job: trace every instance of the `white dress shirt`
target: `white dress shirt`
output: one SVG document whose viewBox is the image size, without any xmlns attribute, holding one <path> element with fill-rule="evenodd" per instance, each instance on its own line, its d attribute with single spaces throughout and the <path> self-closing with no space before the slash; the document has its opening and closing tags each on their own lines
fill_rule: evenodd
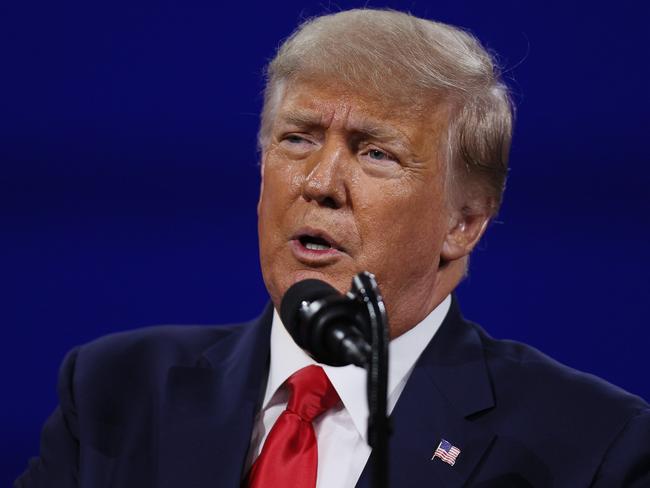
<svg viewBox="0 0 650 488">
<path fill-rule="evenodd" d="M 367 443 L 367 427 L 368 409 L 366 393 L 366 370 L 355 366 L 336 367 L 321 365 L 339 395 L 341 402 L 318 418 L 313 423 L 317 439 L 318 457 L 317 488 L 354 488 L 371 453 L 371 449 Z M 246 466 L 247 471 L 259 455 L 270 430 L 287 405 L 288 396 L 283 384 L 292 374 L 306 366 L 317 363 L 295 343 L 282 323 L 278 313 L 274 311 L 270 344 L 271 349 L 269 374 L 261 410 L 256 417 Z M 450 307 L 451 297 L 447 296 L 422 322 L 389 343 L 388 410 L 391 413 L 406 383 L 417 360 L 440 326 Z"/>
</svg>

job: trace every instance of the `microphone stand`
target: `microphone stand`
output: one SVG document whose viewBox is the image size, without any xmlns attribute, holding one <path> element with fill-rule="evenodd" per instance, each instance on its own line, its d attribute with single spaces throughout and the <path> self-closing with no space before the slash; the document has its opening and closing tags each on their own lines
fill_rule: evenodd
<svg viewBox="0 0 650 488">
<path fill-rule="evenodd" d="M 367 372 L 367 390 L 369 411 L 368 428 L 368 443 L 373 450 L 372 455 L 373 460 L 372 471 L 372 486 L 376 488 L 389 488 L 389 459 L 388 438 L 391 432 L 387 410 L 388 362 L 388 322 L 383 300 L 374 276 L 366 271 L 355 276 L 353 280 L 354 295 L 365 307 L 369 321 L 369 329 L 371 352 L 369 360 L 366 366 Z"/>
<path fill-rule="evenodd" d="M 367 395 L 369 411 L 368 424 L 368 443 L 372 450 L 372 487 L 377 488 L 389 488 L 389 463 L 388 440 L 390 433 L 389 419 L 387 414 L 388 366 L 388 321 L 383 300 L 374 275 L 364 271 L 354 276 L 350 291 L 345 295 L 340 295 L 332 286 L 317 280 L 304 280 L 295 284 L 285 294 L 281 308 L 281 316 L 295 342 L 319 362 L 335 366 L 354 364 L 367 370 Z"/>
</svg>

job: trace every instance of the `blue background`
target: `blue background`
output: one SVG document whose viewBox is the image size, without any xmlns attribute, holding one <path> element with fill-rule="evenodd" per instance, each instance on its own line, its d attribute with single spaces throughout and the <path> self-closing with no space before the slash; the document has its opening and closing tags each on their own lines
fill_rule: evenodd
<svg viewBox="0 0 650 488">
<path fill-rule="evenodd" d="M 55 384 L 58 366 L 67 349 L 109 332 L 160 323 L 219 323 L 257 316 L 267 299 L 258 268 L 255 207 L 259 183 L 255 142 L 261 98 L 263 66 L 301 18 L 359 5 L 363 2 L 266 2 L 221 5 L 187 1 L 85 4 L 3 2 L 0 8 L 0 285 L 2 335 L 2 375 L 0 483 L 5 486 L 26 466 L 27 457 L 37 454 L 40 426 L 56 404 Z M 650 133 L 647 10 L 646 2 L 414 1 L 372 2 L 371 6 L 390 6 L 469 28 L 499 55 L 519 109 L 511 162 L 511 172 L 503 210 L 472 259 L 470 276 L 458 290 L 465 313 L 496 336 L 526 341 L 566 364 L 598 375 L 649 399 L 648 343 L 650 169 L 647 144 Z"/>
</svg>

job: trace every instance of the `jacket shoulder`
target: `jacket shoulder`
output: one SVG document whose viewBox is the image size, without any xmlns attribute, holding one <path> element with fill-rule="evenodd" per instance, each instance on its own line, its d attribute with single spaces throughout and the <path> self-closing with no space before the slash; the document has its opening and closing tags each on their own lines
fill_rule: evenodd
<svg viewBox="0 0 650 488">
<path fill-rule="evenodd" d="M 203 352 L 221 341 L 230 340 L 246 328 L 249 323 L 241 323 L 215 326 L 191 325 L 171 325 L 153 326 L 107 335 L 71 350 L 63 361 L 59 377 L 59 396 L 64 404 L 66 398 L 75 398 L 77 402 L 102 402 L 109 398 L 112 404 L 158 395 L 164 387 L 169 369 L 174 366 L 194 366 L 201 361 Z"/>
<path fill-rule="evenodd" d="M 497 402 L 517 405 L 517 412 L 534 412 L 542 430 L 551 425 L 559 431 L 581 434 L 587 439 L 597 431 L 601 441 L 608 438 L 613 439 L 629 420 L 650 408 L 645 400 L 594 375 L 572 368 L 553 359 L 531 346 L 515 341 L 494 339 L 476 324 L 472 324 L 478 332 L 482 343 L 486 362 Z M 510 425 L 518 426 L 517 415 L 511 415 Z M 522 418 L 521 429 L 530 430 L 531 424 L 523 425 L 528 421 Z"/>
<path fill-rule="evenodd" d="M 83 345 L 78 348 L 79 353 L 78 364 L 83 360 L 84 366 L 88 363 L 103 365 L 107 363 L 116 362 L 123 364 L 141 365 L 152 360 L 159 362 L 179 362 L 183 363 L 194 360 L 204 350 L 216 342 L 231 334 L 245 324 L 232 324 L 223 326 L 209 325 L 164 325 L 152 326 L 106 335 Z"/>
<path fill-rule="evenodd" d="M 478 326 L 471 324 L 479 335 L 489 376 L 494 394 L 496 408 L 486 414 L 482 420 L 499 436 L 503 452 L 528 452 L 528 459 L 538 459 L 555 478 L 560 486 L 590 486 L 597 480 L 596 486 L 638 486 L 623 480 L 636 475 L 647 482 L 650 475 L 647 462 L 650 428 L 650 407 L 646 401 L 594 375 L 574 369 L 551 358 L 531 346 L 514 341 L 494 339 Z"/>
<path fill-rule="evenodd" d="M 249 323 L 221 326 L 158 326 L 111 334 L 75 348 L 68 353 L 61 366 L 57 388 L 60 403 L 43 428 L 40 457 L 31 461 L 28 469 L 16 482 L 15 486 L 78 486 L 81 476 L 95 476 L 94 470 L 108 460 L 116 460 L 118 455 L 124 454 L 123 460 L 139 467 L 133 473 L 143 473 L 150 469 L 151 453 L 155 448 L 156 430 L 156 419 L 163 397 L 168 374 L 174 366 L 197 365 L 206 350 L 225 341 L 237 341 Z M 80 471 L 81 459 L 85 467 Z M 88 485 L 96 486 L 91 480 Z"/>
<path fill-rule="evenodd" d="M 476 324 L 472 324 L 478 332 L 482 343 L 487 362 L 495 384 L 502 380 L 507 380 L 511 388 L 518 387 L 519 394 L 524 393 L 524 397 L 529 396 L 534 399 L 545 398 L 564 403 L 570 399 L 572 403 L 580 405 L 587 403 L 598 409 L 612 413 L 619 411 L 624 414 L 631 414 L 650 407 L 644 399 L 608 382 L 600 377 L 575 369 L 559 362 L 529 345 L 510 340 L 494 339 Z"/>
</svg>

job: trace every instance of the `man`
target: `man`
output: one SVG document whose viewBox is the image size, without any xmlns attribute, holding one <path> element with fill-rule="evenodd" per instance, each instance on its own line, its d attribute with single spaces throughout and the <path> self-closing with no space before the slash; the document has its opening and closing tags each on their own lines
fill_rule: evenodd
<svg viewBox="0 0 650 488">
<path fill-rule="evenodd" d="M 452 292 L 466 273 L 468 257 L 498 209 L 504 185 L 511 131 L 511 104 L 490 57 L 474 38 L 456 28 L 389 11 L 357 10 L 316 18 L 300 27 L 270 62 L 260 134 L 262 183 L 258 208 L 261 266 L 273 306 L 254 322 L 228 327 L 172 327 L 148 329 L 110 336 L 71 351 L 63 364 L 59 388 L 61 404 L 44 427 L 40 459 L 34 460 L 15 486 L 146 487 L 308 486 L 329 487 L 368 486 L 371 452 L 366 441 L 365 375 L 356 367 L 320 367 L 291 341 L 275 311 L 291 284 L 306 278 L 322 279 L 344 292 L 355 274 L 366 269 L 375 274 L 386 302 L 392 339 L 388 403 L 394 425 L 390 469 L 392 486 L 491 486 L 579 487 L 650 486 L 650 408 L 644 401 L 590 376 L 565 368 L 525 345 L 492 339 L 481 328 L 464 320 Z M 309 454 L 276 460 L 293 438 L 282 433 L 296 396 L 302 371 L 317 371 L 329 405 L 301 424 Z"/>
</svg>

